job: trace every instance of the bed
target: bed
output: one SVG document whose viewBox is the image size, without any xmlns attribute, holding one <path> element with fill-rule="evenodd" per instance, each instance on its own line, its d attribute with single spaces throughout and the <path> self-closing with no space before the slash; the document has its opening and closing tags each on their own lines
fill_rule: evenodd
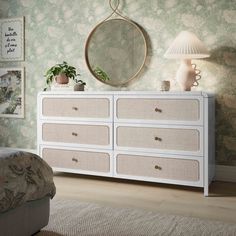
<svg viewBox="0 0 236 236">
<path fill-rule="evenodd" d="M 32 153 L 14 150 L 4 150 L 0 150 L 0 234 L 6 236 L 27 236 L 32 235 L 48 224 L 49 216 L 50 199 L 54 197 L 56 190 L 53 181 L 53 173 L 51 167 L 41 158 L 35 154 Z"/>
</svg>

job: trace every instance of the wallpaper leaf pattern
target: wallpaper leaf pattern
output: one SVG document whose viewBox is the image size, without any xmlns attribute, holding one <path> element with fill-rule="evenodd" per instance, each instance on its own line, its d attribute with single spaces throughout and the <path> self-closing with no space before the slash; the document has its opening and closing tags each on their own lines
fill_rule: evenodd
<svg viewBox="0 0 236 236">
<path fill-rule="evenodd" d="M 25 62 L 0 63 L 0 66 L 24 66 L 26 73 L 26 83 L 25 104 L 26 114 L 25 119 L 0 119 L 0 146 L 10 146 L 22 148 L 36 148 L 36 94 L 44 88 L 44 82 L 43 75 L 49 67 L 64 60 L 81 70 L 81 79 L 86 81 L 88 90 L 160 90 L 160 81 L 170 79 L 172 90 L 180 90 L 174 80 L 175 74 L 179 64 L 179 60 L 168 60 L 163 57 L 166 50 L 178 33 L 183 30 L 193 31 L 205 44 L 212 55 L 209 59 L 194 61 L 202 72 L 202 77 L 199 87 L 193 89 L 216 93 L 217 102 L 216 107 L 216 151 L 217 164 L 236 165 L 236 39 L 236 0 L 230 0 L 121 0 L 119 9 L 127 16 L 142 26 L 148 39 L 148 57 L 142 73 L 131 83 L 127 87 L 114 88 L 95 80 L 89 72 L 85 63 L 84 54 L 84 46 L 88 35 L 95 25 L 106 17 L 111 11 L 107 0 L 39 0 L 0 0 L 0 18 L 25 16 Z"/>
</svg>

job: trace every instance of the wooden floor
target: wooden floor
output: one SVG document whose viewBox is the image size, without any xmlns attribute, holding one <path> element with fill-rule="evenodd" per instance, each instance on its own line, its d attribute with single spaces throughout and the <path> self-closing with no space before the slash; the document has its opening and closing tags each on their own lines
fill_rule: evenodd
<svg viewBox="0 0 236 236">
<path fill-rule="evenodd" d="M 78 199 L 82 201 L 97 203 L 107 206 L 136 208 L 179 215 L 198 217 L 208 219 L 218 220 L 236 223 L 236 183 L 217 182 L 213 182 L 210 187 L 210 197 L 203 197 L 203 189 L 197 188 L 169 185 L 143 182 L 137 181 L 119 180 L 111 178 L 105 178 L 90 176 L 67 174 L 59 173 L 55 173 L 54 179 L 57 190 L 56 198 L 65 198 Z"/>
</svg>

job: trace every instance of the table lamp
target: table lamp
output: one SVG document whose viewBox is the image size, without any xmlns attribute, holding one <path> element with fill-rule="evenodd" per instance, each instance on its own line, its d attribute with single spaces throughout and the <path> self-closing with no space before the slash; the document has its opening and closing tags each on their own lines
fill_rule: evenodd
<svg viewBox="0 0 236 236">
<path fill-rule="evenodd" d="M 191 64 L 191 59 L 197 59 L 209 57 L 210 55 L 207 49 L 202 42 L 198 39 L 196 35 L 190 32 L 186 31 L 179 32 L 179 34 L 170 46 L 164 55 L 164 57 L 172 59 L 181 59 L 181 63 L 179 68 L 176 74 L 176 79 L 180 86 L 183 91 L 191 91 L 191 87 L 198 86 L 198 80 L 201 79 L 200 70 L 196 69 L 196 64 Z"/>
</svg>

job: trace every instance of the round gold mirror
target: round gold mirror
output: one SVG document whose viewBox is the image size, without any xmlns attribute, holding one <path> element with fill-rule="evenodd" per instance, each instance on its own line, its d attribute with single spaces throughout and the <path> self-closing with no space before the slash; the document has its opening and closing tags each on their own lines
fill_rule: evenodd
<svg viewBox="0 0 236 236">
<path fill-rule="evenodd" d="M 138 75 L 144 65 L 147 52 L 147 44 L 143 33 L 139 26 L 130 20 L 122 19 L 116 18 L 118 19 L 110 19 L 102 22 L 95 27 L 90 34 L 87 40 L 85 48 L 85 57 L 88 68 L 95 78 L 104 83 L 114 86 L 119 86 L 127 83 Z"/>
</svg>

